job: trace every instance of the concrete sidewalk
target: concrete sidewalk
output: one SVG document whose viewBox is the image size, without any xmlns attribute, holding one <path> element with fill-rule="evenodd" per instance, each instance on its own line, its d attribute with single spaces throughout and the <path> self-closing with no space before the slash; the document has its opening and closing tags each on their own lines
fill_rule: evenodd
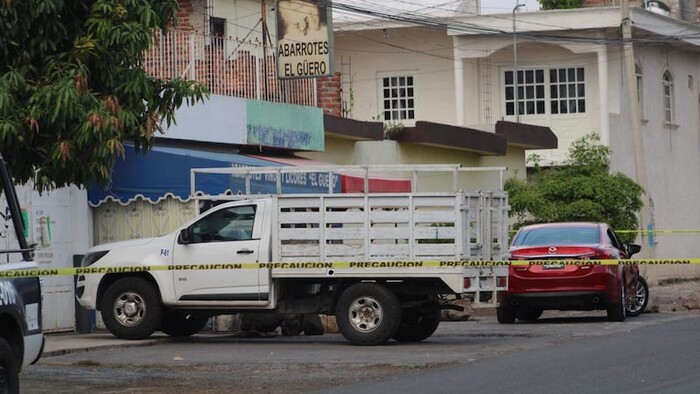
<svg viewBox="0 0 700 394">
<path fill-rule="evenodd" d="M 97 349 L 130 347 L 143 346 L 149 346 L 169 341 L 169 337 L 161 333 L 154 334 L 151 338 L 143 340 L 125 340 L 117 338 L 107 331 L 86 334 L 72 333 L 48 333 L 44 335 L 46 339 L 42 358 L 57 356 L 70 353 L 86 351 Z"/>
</svg>

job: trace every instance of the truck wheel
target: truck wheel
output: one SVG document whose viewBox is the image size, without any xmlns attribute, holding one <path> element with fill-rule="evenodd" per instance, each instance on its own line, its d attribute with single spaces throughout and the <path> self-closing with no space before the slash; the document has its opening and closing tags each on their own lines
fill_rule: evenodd
<svg viewBox="0 0 700 394">
<path fill-rule="evenodd" d="M 162 331 L 169 336 L 174 337 L 188 337 L 200 331 L 206 325 L 208 318 L 197 317 L 190 315 L 182 314 L 174 312 L 168 312 L 163 319 L 162 327 Z"/>
<path fill-rule="evenodd" d="M 0 338 L 0 393 L 19 393 L 19 373 L 18 364 L 11 347 L 5 339 Z"/>
<path fill-rule="evenodd" d="M 397 331 L 401 322 L 401 308 L 400 303 L 396 295 L 386 287 L 373 283 L 357 283 L 347 288 L 340 296 L 336 306 L 336 319 L 341 333 L 349 342 L 355 345 L 380 345 L 389 340 Z"/>
<path fill-rule="evenodd" d="M 406 310 L 402 311 L 401 324 L 397 332 L 394 334 L 393 339 L 400 342 L 419 342 L 431 336 L 436 330 L 440 323 L 441 311 L 437 304 L 428 310 L 423 311 L 411 310 Z"/>
<path fill-rule="evenodd" d="M 142 339 L 147 338 L 162 325 L 163 309 L 158 295 L 152 284 L 145 279 L 132 277 L 127 277 L 116 281 L 108 287 L 103 296 L 101 307 L 102 316 L 107 329 L 118 338 L 125 339 Z"/>
</svg>

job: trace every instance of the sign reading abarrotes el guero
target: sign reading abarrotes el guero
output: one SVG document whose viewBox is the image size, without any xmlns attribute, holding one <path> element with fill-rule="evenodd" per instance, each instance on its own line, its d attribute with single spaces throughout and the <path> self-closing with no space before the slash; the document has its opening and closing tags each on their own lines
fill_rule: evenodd
<svg viewBox="0 0 700 394">
<path fill-rule="evenodd" d="M 331 9 L 329 2 L 302 0 L 277 0 L 277 18 L 278 78 L 283 79 L 324 77 L 333 75 L 334 71 L 333 62 L 332 26 Z"/>
</svg>

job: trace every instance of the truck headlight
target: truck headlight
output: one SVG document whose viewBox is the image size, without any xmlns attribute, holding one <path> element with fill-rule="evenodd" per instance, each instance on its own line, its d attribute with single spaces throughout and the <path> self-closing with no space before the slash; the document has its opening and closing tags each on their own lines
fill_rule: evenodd
<svg viewBox="0 0 700 394">
<path fill-rule="evenodd" d="M 106 251 L 102 251 L 92 252 L 85 255 L 81 261 L 81 267 L 87 267 L 93 264 L 106 255 L 109 251 L 107 249 Z"/>
</svg>

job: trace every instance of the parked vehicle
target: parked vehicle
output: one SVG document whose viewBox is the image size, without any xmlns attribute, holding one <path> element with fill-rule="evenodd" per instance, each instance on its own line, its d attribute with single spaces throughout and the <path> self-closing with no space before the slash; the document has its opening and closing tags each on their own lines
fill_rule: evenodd
<svg viewBox="0 0 700 394">
<path fill-rule="evenodd" d="M 497 260 L 503 258 L 507 245 L 507 196 L 505 192 L 436 192 L 331 194 L 313 194 L 258 196 L 228 196 L 238 200 L 217 205 L 167 236 L 97 246 L 88 251 L 82 265 L 96 270 L 113 268 L 114 273 L 80 275 L 77 284 L 77 293 L 82 307 L 100 310 L 106 327 L 119 338 L 144 339 L 159 329 L 172 336 L 187 336 L 199 331 L 210 316 L 246 312 L 335 315 L 340 331 L 352 344 L 377 345 L 392 339 L 409 342 L 420 341 L 431 336 L 440 322 L 440 309 L 452 307 L 445 299 L 447 295 L 470 295 L 475 302 L 495 306 L 498 291 L 506 290 L 507 267 L 469 267 L 474 260 Z M 281 179 L 285 169 L 277 167 L 272 169 L 218 169 L 240 178 L 253 175 L 255 179 Z M 458 177 L 461 168 L 452 166 L 445 168 L 451 176 Z M 118 272 L 124 266 L 143 269 L 139 272 Z M 195 264 L 207 264 L 209 269 L 198 269 Z M 291 168 L 295 175 L 298 180 L 300 168 Z M 402 171 L 420 171 L 418 165 Z M 168 267 L 164 270 L 149 269 L 157 266 Z M 440 171 L 434 166 L 428 166 L 430 171 Z M 218 196 L 201 196 L 210 200 Z M 456 177 L 450 185 L 457 186 Z"/>
<path fill-rule="evenodd" d="M 507 324 L 512 323 L 517 319 L 525 321 L 536 321 L 544 310 L 606 310 L 610 321 L 624 321 L 629 310 L 632 315 L 641 313 L 646 301 L 634 307 L 626 305 L 633 299 L 625 294 L 638 294 L 638 284 L 642 282 L 642 291 L 646 282 L 639 280 L 638 265 L 604 264 L 586 264 L 586 260 L 626 259 L 640 251 L 640 246 L 635 244 L 622 244 L 611 227 L 603 223 L 548 223 L 521 227 L 515 235 L 509 249 L 509 259 L 514 262 L 532 260 L 538 260 L 534 265 L 514 264 L 509 267 L 509 287 L 497 309 L 498 322 Z M 563 264 L 561 260 L 577 260 L 577 264 Z M 549 259 L 551 263 L 540 263 Z"/>
<path fill-rule="evenodd" d="M 44 340 L 41 321 L 41 289 L 39 277 L 20 277 L 16 278 L 0 278 L 0 393 L 19 393 L 19 374 L 23 368 L 37 361 L 43 352 Z M 0 250 L 0 255 L 8 261 L 0 264 L 0 272 L 5 273 L 15 270 L 37 269 L 37 264 L 31 260 L 33 248 L 29 246 L 24 235 L 24 226 L 15 188 L 9 171 L 4 160 L 0 154 L 0 186 L 8 207 L 2 217 L 6 222 L 11 221 L 14 232 L 19 248 Z M 20 261 L 13 256 L 22 256 Z M 9 231 L 4 237 L 10 237 Z"/>
</svg>

